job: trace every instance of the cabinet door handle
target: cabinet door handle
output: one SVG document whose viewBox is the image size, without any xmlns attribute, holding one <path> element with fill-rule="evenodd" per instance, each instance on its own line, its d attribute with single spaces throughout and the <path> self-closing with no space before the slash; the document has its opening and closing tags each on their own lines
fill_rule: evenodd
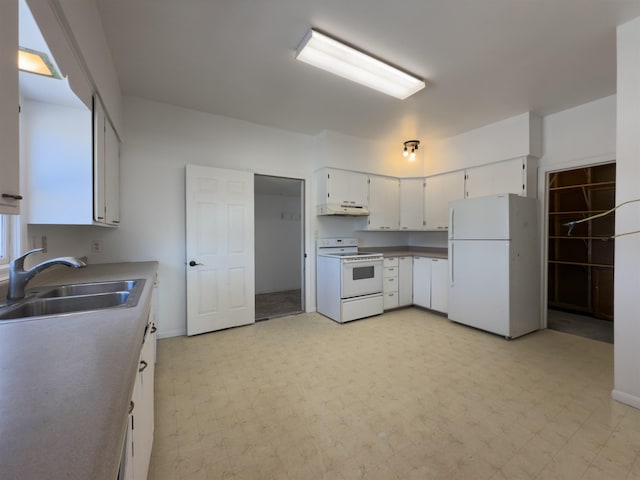
<svg viewBox="0 0 640 480">
<path fill-rule="evenodd" d="M 139 367 L 138 372 L 142 372 L 148 367 L 148 363 L 144 360 L 143 360 L 141 361 L 140 362 L 140 369 Z"/>
<path fill-rule="evenodd" d="M 135 403 L 132 401 L 130 401 L 130 404 L 128 412 L 130 415 L 133 411 L 135 406 Z"/>
<path fill-rule="evenodd" d="M 21 200 L 24 198 L 20 195 L 18 194 L 11 194 L 3 193 L 2 196 L 2 198 L 8 198 L 16 200 Z"/>
<path fill-rule="evenodd" d="M 454 208 L 450 208 L 449 215 L 449 219 L 450 237 L 452 237 L 453 239 L 454 233 Z"/>
</svg>

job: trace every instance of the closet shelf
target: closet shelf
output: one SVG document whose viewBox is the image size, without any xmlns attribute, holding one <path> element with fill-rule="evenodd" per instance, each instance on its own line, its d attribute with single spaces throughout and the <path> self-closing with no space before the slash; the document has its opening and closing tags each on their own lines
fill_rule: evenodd
<svg viewBox="0 0 640 480">
<path fill-rule="evenodd" d="M 549 215 L 593 215 L 606 212 L 607 210 L 601 209 L 603 210 L 590 210 L 568 211 L 559 211 L 549 212 Z"/>
<path fill-rule="evenodd" d="M 563 240 L 561 239 L 583 240 L 601 240 L 605 241 L 607 240 L 611 240 L 610 236 L 565 236 L 551 236 L 550 234 L 549 239 L 558 239 Z"/>
<path fill-rule="evenodd" d="M 586 183 L 580 184 L 563 186 L 553 187 L 549 187 L 549 191 L 556 191 L 574 189 L 582 188 L 586 188 L 590 190 L 615 189 L 616 181 L 608 181 L 606 182 Z"/>
<path fill-rule="evenodd" d="M 565 265 L 582 266 L 587 267 L 610 268 L 614 268 L 614 264 L 600 264 L 596 263 L 576 262 L 565 261 L 553 260 L 549 260 L 548 263 L 553 264 Z"/>
</svg>

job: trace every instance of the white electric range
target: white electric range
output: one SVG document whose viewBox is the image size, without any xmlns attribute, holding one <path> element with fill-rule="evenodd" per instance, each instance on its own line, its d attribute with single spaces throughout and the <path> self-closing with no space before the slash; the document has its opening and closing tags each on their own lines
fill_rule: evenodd
<svg viewBox="0 0 640 480">
<path fill-rule="evenodd" d="M 316 259 L 316 277 L 317 311 L 322 314 L 338 322 L 342 323 L 383 313 L 383 255 L 379 253 L 358 253 L 358 240 L 354 238 L 324 238 L 317 240 Z"/>
</svg>

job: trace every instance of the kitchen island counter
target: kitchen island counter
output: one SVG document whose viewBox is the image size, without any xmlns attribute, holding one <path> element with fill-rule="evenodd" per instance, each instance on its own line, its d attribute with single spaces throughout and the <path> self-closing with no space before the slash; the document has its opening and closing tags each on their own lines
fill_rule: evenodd
<svg viewBox="0 0 640 480">
<path fill-rule="evenodd" d="M 4 480 L 58 478 L 85 480 L 114 480 L 117 475 L 127 421 L 130 402 L 151 301 L 151 296 L 158 266 L 157 262 L 125 263 L 91 265 L 81 269 L 55 267 L 39 275 L 28 285 L 28 289 L 36 286 L 132 279 L 145 279 L 144 289 L 136 306 L 37 318 L 15 322 L 0 322 L 0 476 Z"/>
</svg>

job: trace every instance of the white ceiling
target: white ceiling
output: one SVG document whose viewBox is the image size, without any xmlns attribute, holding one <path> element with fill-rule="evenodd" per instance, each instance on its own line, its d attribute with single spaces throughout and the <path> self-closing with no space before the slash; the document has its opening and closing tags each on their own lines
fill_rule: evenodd
<svg viewBox="0 0 640 480">
<path fill-rule="evenodd" d="M 326 129 L 385 142 L 401 142 L 412 137 L 424 140 L 453 135 L 528 111 L 545 116 L 616 92 L 616 26 L 640 15 L 640 0 L 212 0 L 97 0 L 124 94 L 314 135 Z M 427 88 L 402 102 L 294 60 L 294 49 L 310 27 L 315 27 L 371 53 L 427 80 Z"/>
</svg>

